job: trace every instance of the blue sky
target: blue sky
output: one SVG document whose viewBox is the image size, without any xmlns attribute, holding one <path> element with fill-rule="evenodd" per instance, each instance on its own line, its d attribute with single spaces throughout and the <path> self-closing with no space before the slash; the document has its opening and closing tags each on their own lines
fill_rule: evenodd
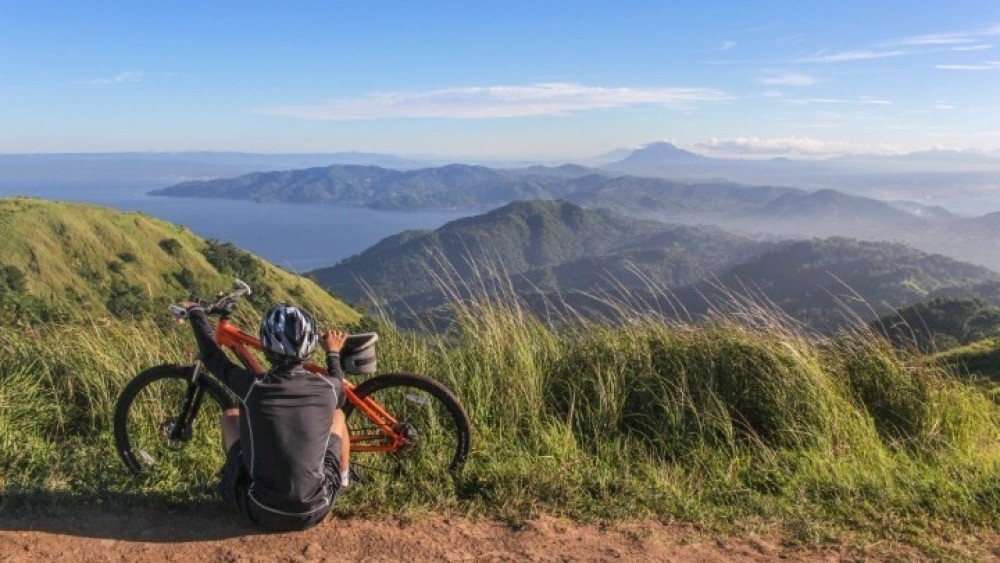
<svg viewBox="0 0 1000 563">
<path fill-rule="evenodd" d="M 796 0 L 675 2 L 634 0 L 427 1 L 224 2 L 220 1 L 72 2 L 0 0 L 0 153 L 222 150 L 277 152 L 363 151 L 496 158 L 570 159 L 665 139 L 705 154 L 757 156 L 815 156 L 853 152 L 899 152 L 936 147 L 1000 151 L 1000 1 L 819 1 Z"/>
</svg>

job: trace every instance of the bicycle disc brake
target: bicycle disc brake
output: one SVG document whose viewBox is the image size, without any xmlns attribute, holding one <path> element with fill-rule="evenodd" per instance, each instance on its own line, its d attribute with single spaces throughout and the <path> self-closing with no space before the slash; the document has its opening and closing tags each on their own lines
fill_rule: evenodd
<svg viewBox="0 0 1000 563">
<path fill-rule="evenodd" d="M 168 418 L 162 425 L 163 432 L 167 445 L 174 449 L 180 449 L 192 438 L 192 430 L 190 426 L 185 426 L 178 429 L 177 427 L 178 423 L 176 418 Z"/>
</svg>

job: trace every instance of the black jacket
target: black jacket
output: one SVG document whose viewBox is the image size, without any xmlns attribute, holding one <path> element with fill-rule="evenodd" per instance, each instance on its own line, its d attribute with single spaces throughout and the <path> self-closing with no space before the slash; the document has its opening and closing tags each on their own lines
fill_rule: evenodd
<svg viewBox="0 0 1000 563">
<path fill-rule="evenodd" d="M 308 371 L 299 363 L 277 365 L 261 377 L 230 360 L 214 341 L 212 330 L 203 311 L 193 308 L 190 318 L 200 351 L 200 358 L 209 371 L 240 398 L 240 438 L 244 462 L 252 480 L 249 501 L 264 509 L 281 514 L 302 515 L 324 508 L 330 496 L 323 490 L 327 485 L 323 462 L 327 449 L 334 410 L 344 405 L 343 375 L 337 353 L 327 353 L 328 376 L 318 375 Z"/>
</svg>

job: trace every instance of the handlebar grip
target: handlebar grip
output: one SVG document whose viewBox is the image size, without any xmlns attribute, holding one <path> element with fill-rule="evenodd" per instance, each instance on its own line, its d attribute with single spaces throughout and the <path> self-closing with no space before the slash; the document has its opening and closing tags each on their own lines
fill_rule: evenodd
<svg viewBox="0 0 1000 563">
<path fill-rule="evenodd" d="M 178 305 L 170 305 L 170 311 L 173 316 L 179 319 L 186 319 L 189 317 L 189 313 L 187 309 Z"/>
</svg>

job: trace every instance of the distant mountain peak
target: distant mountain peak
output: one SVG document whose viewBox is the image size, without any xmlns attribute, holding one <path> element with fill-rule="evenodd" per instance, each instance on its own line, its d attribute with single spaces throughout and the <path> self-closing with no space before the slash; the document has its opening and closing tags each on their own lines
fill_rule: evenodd
<svg viewBox="0 0 1000 563">
<path fill-rule="evenodd" d="M 700 155 L 680 148 L 669 142 L 662 141 L 648 144 L 634 151 L 627 157 L 617 162 L 607 165 L 608 169 L 627 171 L 631 173 L 637 172 L 641 175 L 646 175 L 667 169 L 673 169 L 679 166 L 693 166 L 700 167 L 709 163 L 725 162 L 720 160 Z"/>
<path fill-rule="evenodd" d="M 681 160 L 702 160 L 708 158 L 701 155 L 680 148 L 670 142 L 662 141 L 648 144 L 634 151 L 629 158 L 638 157 L 648 157 L 660 159 Z"/>
</svg>

